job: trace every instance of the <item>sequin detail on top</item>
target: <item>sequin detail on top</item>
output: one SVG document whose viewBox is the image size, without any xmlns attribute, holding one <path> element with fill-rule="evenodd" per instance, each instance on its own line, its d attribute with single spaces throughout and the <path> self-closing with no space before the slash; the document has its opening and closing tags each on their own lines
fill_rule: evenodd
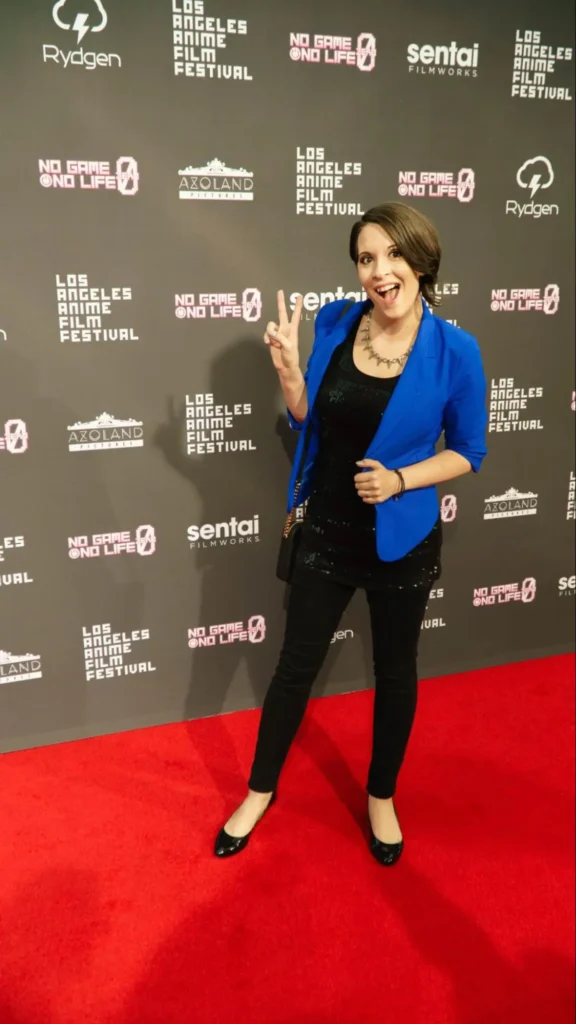
<svg viewBox="0 0 576 1024">
<path fill-rule="evenodd" d="M 361 588 L 400 587 L 430 587 L 441 574 L 442 527 L 440 519 L 425 539 L 401 559 L 390 563 L 380 560 L 376 548 L 376 514 L 374 505 L 365 504 L 355 491 L 354 476 L 360 471 L 355 463 L 363 458 L 376 432 L 399 378 L 378 378 L 362 373 L 353 362 L 353 345 L 357 330 L 356 323 L 343 344 L 335 350 L 316 398 L 315 411 L 319 426 L 319 449 L 315 460 L 312 491 L 307 506 L 293 577 L 294 581 L 303 580 L 313 573 Z"/>
</svg>

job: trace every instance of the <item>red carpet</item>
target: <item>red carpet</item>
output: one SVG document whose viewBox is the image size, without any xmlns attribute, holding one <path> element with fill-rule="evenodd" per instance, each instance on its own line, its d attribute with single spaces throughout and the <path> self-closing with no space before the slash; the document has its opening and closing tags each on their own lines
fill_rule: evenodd
<svg viewBox="0 0 576 1024">
<path fill-rule="evenodd" d="M 399 865 L 382 869 L 366 852 L 364 789 L 372 693 L 315 700 L 282 779 L 278 801 L 241 856 L 221 863 L 210 854 L 215 832 L 242 794 L 259 714 L 248 712 L 2 756 L 0 760 L 1 1024 L 409 1024 L 566 1024 L 573 1021 L 573 658 L 559 657 L 422 682 L 418 718 L 396 801 L 407 844 Z"/>
</svg>

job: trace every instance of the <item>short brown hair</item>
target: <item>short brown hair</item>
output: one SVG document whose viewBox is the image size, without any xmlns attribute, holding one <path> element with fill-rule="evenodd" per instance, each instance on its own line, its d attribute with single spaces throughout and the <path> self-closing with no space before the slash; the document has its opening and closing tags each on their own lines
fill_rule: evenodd
<svg viewBox="0 0 576 1024">
<path fill-rule="evenodd" d="M 354 224 L 351 231 L 349 249 L 351 259 L 356 265 L 358 258 L 358 238 L 363 227 L 368 224 L 379 224 L 388 234 L 412 270 L 422 275 L 419 280 L 421 292 L 426 302 L 433 306 L 438 305 L 440 301 L 435 291 L 441 257 L 441 247 L 439 237 L 435 227 L 421 212 L 403 203 L 391 202 L 374 207 L 364 213 L 361 219 Z"/>
</svg>

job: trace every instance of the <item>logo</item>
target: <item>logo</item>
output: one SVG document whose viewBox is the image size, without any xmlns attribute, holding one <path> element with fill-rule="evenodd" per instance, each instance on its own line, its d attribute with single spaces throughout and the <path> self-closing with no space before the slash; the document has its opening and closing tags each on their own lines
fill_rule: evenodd
<svg viewBox="0 0 576 1024">
<path fill-rule="evenodd" d="M 342 163 L 326 160 L 324 147 L 307 147 L 303 150 L 297 146 L 296 159 L 296 213 L 307 215 L 340 215 L 361 216 L 363 211 L 359 203 L 334 202 L 336 191 L 344 187 L 344 178 L 352 176 L 360 176 L 362 172 L 362 164 L 349 162 Z"/>
<path fill-rule="evenodd" d="M 542 44 L 540 31 L 524 31 L 516 30 L 511 93 L 512 97 L 531 99 L 573 100 L 568 87 L 546 85 L 548 80 L 556 71 L 557 62 L 572 61 L 573 51 L 572 47 L 556 47 Z"/>
<path fill-rule="evenodd" d="M 511 487 L 504 493 L 498 496 L 492 496 L 485 500 L 484 520 L 533 515 L 537 514 L 538 495 L 533 492 L 521 492 Z"/>
<path fill-rule="evenodd" d="M 140 340 L 133 328 L 102 328 L 103 317 L 112 315 L 112 303 L 132 300 L 131 287 L 113 287 L 109 289 L 89 286 L 87 274 L 68 274 L 62 279 L 56 274 L 56 291 L 60 342 L 76 342 Z"/>
<path fill-rule="evenodd" d="M 373 70 L 375 66 L 377 53 L 375 36 L 370 33 L 362 33 L 357 37 L 354 49 L 352 37 L 344 37 L 316 34 L 311 37 L 308 33 L 290 33 L 290 46 L 289 55 L 291 60 L 295 61 L 352 66 L 361 71 L 369 72 Z"/>
<path fill-rule="evenodd" d="M 190 318 L 199 319 L 213 318 L 218 319 L 241 318 L 248 322 L 257 322 L 262 316 L 262 299 L 260 291 L 254 288 L 246 288 L 239 298 L 236 293 L 219 294 L 201 293 L 197 295 L 190 293 L 175 296 L 175 314 L 178 319 L 186 319 Z"/>
<path fill-rule="evenodd" d="M 238 81 L 253 81 L 247 67 L 240 65 L 220 64 L 217 58 L 217 51 L 227 48 L 228 38 L 247 34 L 247 22 L 243 20 L 205 15 L 205 6 L 203 0 L 172 0 L 173 26 L 174 74 L 205 79 L 217 78 Z"/>
<path fill-rule="evenodd" d="M 122 632 L 113 633 L 110 622 L 82 628 L 82 634 L 86 681 L 91 681 L 152 672 L 157 671 L 150 661 L 125 663 L 126 655 L 132 654 L 132 644 L 150 639 L 149 629 L 134 630 L 130 633 Z"/>
<path fill-rule="evenodd" d="M 474 43 L 472 47 L 459 47 L 456 42 L 451 42 L 450 46 L 444 45 L 439 46 L 410 44 L 407 49 L 407 59 L 409 66 L 409 72 L 427 75 L 467 77 L 477 78 L 478 70 L 479 43 Z"/>
<path fill-rule="evenodd" d="M 520 583 L 513 583 L 489 587 L 475 588 L 473 594 L 473 605 L 476 607 L 515 602 L 530 603 L 535 600 L 537 587 L 535 578 L 526 578 Z"/>
<path fill-rule="evenodd" d="M 252 415 L 251 403 L 240 403 L 229 406 L 225 404 L 216 405 L 212 394 L 197 394 L 193 397 L 186 395 L 186 420 L 187 454 L 212 454 L 233 451 L 256 451 L 256 446 L 252 440 L 224 440 L 224 431 L 233 429 L 235 417 Z"/>
<path fill-rule="evenodd" d="M 116 159 L 115 172 L 111 168 L 110 161 L 89 161 L 67 160 L 63 162 L 57 159 L 39 159 L 38 163 L 40 175 L 39 182 L 45 188 L 116 191 L 125 196 L 133 196 L 138 192 L 139 182 L 139 175 L 137 161 L 131 157 L 123 156 Z"/>
<path fill-rule="evenodd" d="M 105 29 L 108 19 L 107 12 L 101 0 L 83 0 L 84 11 L 77 12 L 79 4 L 64 0 L 57 0 L 52 9 L 52 18 L 58 28 L 76 35 L 77 50 L 64 52 L 58 46 L 43 44 L 43 62 L 51 61 L 64 67 L 73 66 L 81 66 L 88 70 L 94 70 L 98 67 L 110 67 L 115 64 L 120 68 L 122 64 L 120 56 L 116 54 L 98 53 L 85 50 L 79 45 L 89 32 L 100 33 Z M 76 8 L 76 13 L 72 13 L 72 7 Z"/>
<path fill-rule="evenodd" d="M 41 656 L 28 653 L 24 655 L 13 655 L 5 650 L 0 650 L 0 684 L 5 684 L 29 680 L 42 678 Z"/>
<path fill-rule="evenodd" d="M 99 32 L 105 28 L 107 23 L 108 17 L 101 0 L 93 0 L 98 10 L 100 17 L 98 22 L 94 24 L 89 24 L 89 15 L 85 13 L 78 13 L 75 18 L 74 23 L 72 24 L 63 20 L 59 12 L 65 7 L 68 0 L 57 0 L 53 7 L 52 14 L 54 20 L 58 27 L 65 30 L 71 30 L 77 33 L 77 43 L 79 44 L 88 31 Z"/>
<path fill-rule="evenodd" d="M 441 500 L 440 509 L 442 522 L 445 523 L 453 522 L 456 518 L 457 512 L 457 499 L 456 495 L 444 495 Z"/>
<path fill-rule="evenodd" d="M 554 174 L 552 166 L 547 157 L 538 156 L 524 162 L 517 172 L 516 179 L 518 186 L 529 191 L 529 202 L 523 203 L 513 200 L 506 200 L 506 215 L 511 214 L 519 218 L 530 217 L 537 219 L 543 216 L 559 215 L 559 207 L 555 204 L 534 203 L 533 199 L 540 189 L 544 190 L 550 187 L 554 180 Z"/>
<path fill-rule="evenodd" d="M 33 578 L 26 572 L 20 572 L 8 573 L 0 572 L 0 587 L 4 586 L 25 584 L 33 582 Z M 6 553 L 13 550 L 23 548 L 25 544 L 23 535 L 15 537 L 6 537 L 0 540 L 0 563 L 6 562 Z"/>
<path fill-rule="evenodd" d="M 104 557 L 125 554 L 134 554 L 145 557 L 153 554 L 156 549 L 156 534 L 153 526 L 147 525 L 136 527 L 133 537 L 129 531 L 80 536 L 68 538 L 68 554 L 71 559 Z"/>
<path fill-rule="evenodd" d="M 571 520 L 576 519 L 576 475 L 572 470 L 569 479 L 569 484 L 566 519 Z"/>
<path fill-rule="evenodd" d="M 253 173 L 242 168 L 235 169 L 226 167 L 219 159 L 214 159 L 202 167 L 196 167 L 190 166 L 178 172 L 181 177 L 179 185 L 179 199 L 200 200 L 252 201 L 254 184 L 253 179 Z"/>
<path fill-rule="evenodd" d="M 354 631 L 350 629 L 344 630 L 337 630 L 333 635 L 330 641 L 330 645 L 336 642 L 354 638 Z"/>
<path fill-rule="evenodd" d="M 200 526 L 193 525 L 188 527 L 187 533 L 190 549 L 220 547 L 259 543 L 260 539 L 259 532 L 259 516 L 255 514 L 254 518 L 242 520 L 232 517 L 229 521 L 215 524 L 204 524 Z"/>
<path fill-rule="evenodd" d="M 555 284 L 549 284 L 542 290 L 538 288 L 528 289 L 493 289 L 491 293 L 491 311 L 496 312 L 510 311 L 527 312 L 543 312 L 548 315 L 554 315 L 559 308 L 560 296 L 559 286 Z"/>
<path fill-rule="evenodd" d="M 467 168 L 463 168 L 455 175 L 451 172 L 429 172 L 403 171 L 399 172 L 398 194 L 404 197 L 411 196 L 433 198 L 447 198 L 456 199 L 460 202 L 470 202 L 474 199 L 476 185 L 474 170 Z"/>
<path fill-rule="evenodd" d="M 524 388 L 516 387 L 514 378 L 502 378 L 498 380 L 491 379 L 489 413 L 489 432 L 513 432 L 544 429 L 540 419 L 534 419 L 520 418 L 520 413 L 526 409 L 528 401 L 543 398 L 543 387 Z"/>
<path fill-rule="evenodd" d="M 564 576 L 559 579 L 558 584 L 558 592 L 559 596 L 575 596 L 576 592 L 576 575 L 573 574 L 569 577 Z"/>
<path fill-rule="evenodd" d="M 3 432 L 0 436 L 0 451 L 6 451 L 11 454 L 21 454 L 28 450 L 29 442 L 27 426 L 23 420 L 19 419 L 8 419 L 3 426 Z"/>
<path fill-rule="evenodd" d="M 260 615 L 253 615 L 248 620 L 246 626 L 242 621 L 205 627 L 200 626 L 188 630 L 188 646 L 193 649 L 199 647 L 248 642 L 253 643 L 260 643 L 265 640 L 266 632 L 266 625 L 265 618 Z"/>
<path fill-rule="evenodd" d="M 143 438 L 143 423 L 134 419 L 118 419 L 104 412 L 92 421 L 78 422 L 67 428 L 69 432 L 68 451 L 88 451 L 123 448 L 142 447 L 144 443 Z"/>
</svg>

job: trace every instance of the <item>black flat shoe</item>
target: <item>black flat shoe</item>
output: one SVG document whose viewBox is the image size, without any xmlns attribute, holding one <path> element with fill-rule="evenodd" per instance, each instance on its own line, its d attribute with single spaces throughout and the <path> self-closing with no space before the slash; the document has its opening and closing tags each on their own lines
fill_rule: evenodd
<svg viewBox="0 0 576 1024">
<path fill-rule="evenodd" d="M 392 866 L 399 860 L 404 848 L 404 840 L 397 843 L 387 843 L 380 840 L 375 836 L 370 823 L 370 851 L 377 861 L 384 866 Z M 395 814 L 396 810 L 394 806 Z"/>
<path fill-rule="evenodd" d="M 232 837 L 222 827 L 216 838 L 214 850 L 215 855 L 220 858 L 229 857 L 242 851 L 247 845 L 253 830 L 241 837 Z M 274 792 L 266 808 L 258 820 L 255 824 L 254 828 L 262 819 L 274 802 L 276 798 L 276 792 Z"/>
</svg>

